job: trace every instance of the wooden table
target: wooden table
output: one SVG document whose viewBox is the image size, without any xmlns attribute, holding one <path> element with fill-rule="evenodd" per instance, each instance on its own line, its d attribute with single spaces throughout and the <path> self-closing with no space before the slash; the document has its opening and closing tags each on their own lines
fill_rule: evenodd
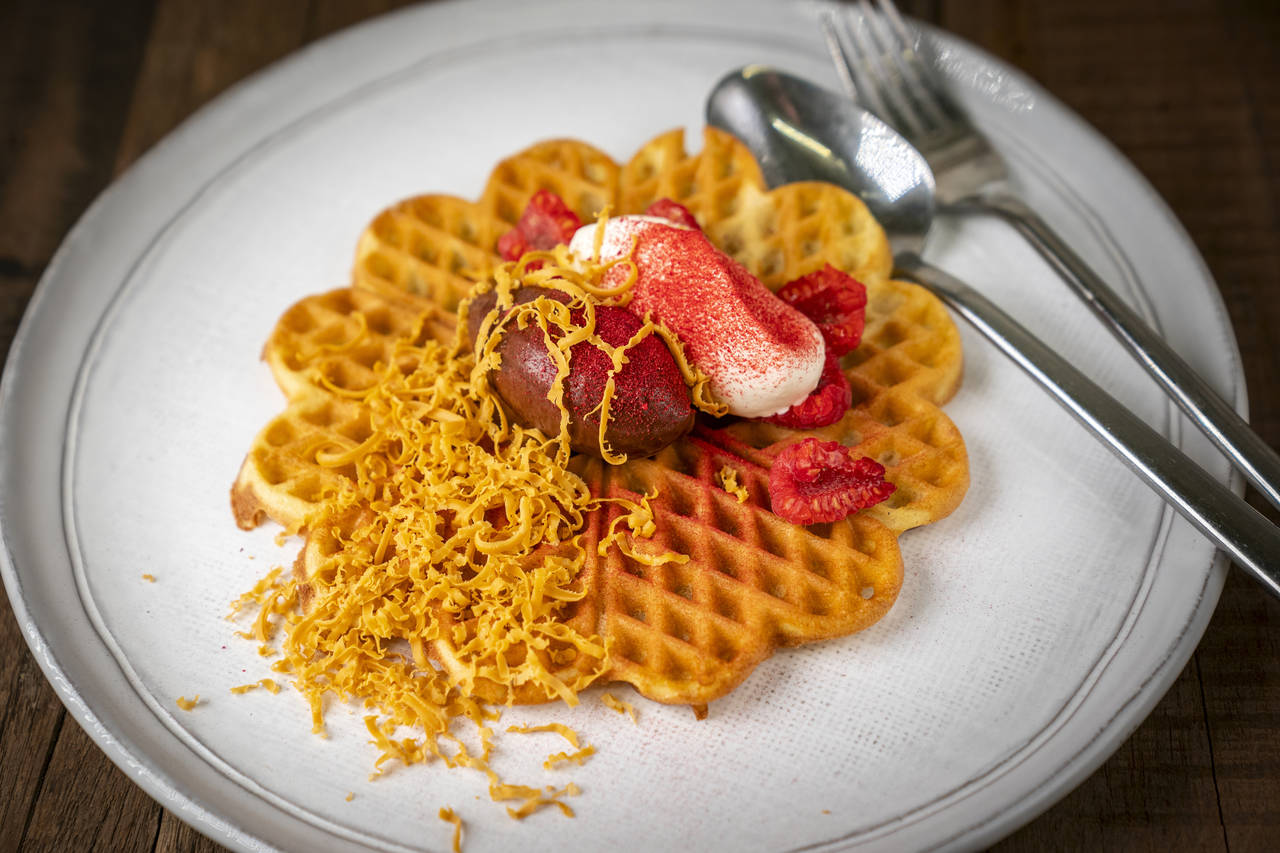
<svg viewBox="0 0 1280 853">
<path fill-rule="evenodd" d="M 939 24 L 1027 71 L 1097 127 L 1135 163 L 1178 214 L 1217 279 L 1240 341 L 1255 427 L 1272 446 L 1280 446 L 1280 54 L 1280 4 L 1261 0 L 1138 0 L 1119 4 L 1110 0 L 938 0 L 902 4 L 911 14 Z M 0 9 L 0 352 L 6 353 L 33 288 L 67 230 L 101 189 L 188 114 L 232 83 L 317 38 L 399 4 L 393 0 L 80 0 L 7 0 Z M 1212 622 L 1194 657 L 1160 704 L 1116 754 L 1065 799 L 996 849 L 1261 850 L 1280 846 L 1280 605 L 1234 569 Z M 5 598 L 0 609 L 0 850 L 220 850 L 162 809 L 113 766 L 66 713 L 29 654 Z"/>
</svg>

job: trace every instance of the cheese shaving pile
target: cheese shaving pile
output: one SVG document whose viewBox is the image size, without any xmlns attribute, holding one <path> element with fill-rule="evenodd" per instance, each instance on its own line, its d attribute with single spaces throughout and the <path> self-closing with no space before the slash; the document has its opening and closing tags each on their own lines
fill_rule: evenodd
<svg viewBox="0 0 1280 853">
<path fill-rule="evenodd" d="M 326 702 L 360 700 L 368 711 L 364 725 L 379 751 L 375 775 L 390 761 L 411 764 L 435 759 L 484 772 L 492 799 L 522 801 L 508 812 L 517 819 L 550 804 L 573 816 L 562 798 L 578 793 L 575 785 L 544 789 L 505 784 L 489 766 L 496 704 L 555 700 L 576 705 L 578 693 L 607 670 L 606 650 L 599 637 L 572 624 L 572 605 L 586 594 L 576 575 L 586 556 L 580 535 L 587 513 L 606 499 L 592 498 L 586 483 L 569 469 L 568 415 L 562 402 L 570 346 L 584 339 L 602 348 L 620 371 L 628 350 L 650 333 L 667 339 L 694 397 L 715 412 L 705 377 L 689 365 L 673 334 L 651 320 L 623 347 L 609 347 L 594 332 L 594 303 L 624 299 L 635 272 L 623 287 L 608 290 L 597 284 L 617 261 L 580 270 L 562 247 L 554 252 L 535 252 L 498 269 L 475 293 L 497 288 L 497 305 L 484 319 L 479 340 L 488 342 L 473 356 L 465 341 L 469 300 L 461 306 L 455 340 L 446 345 L 427 334 L 427 317 L 420 318 L 414 335 L 399 341 L 375 383 L 363 390 L 342 390 L 317 378 L 330 392 L 356 399 L 369 416 L 367 435 L 334 436 L 313 449 L 317 462 L 354 473 L 297 527 L 308 535 L 291 580 L 274 570 L 232 605 L 232 615 L 253 604 L 258 609 L 253 629 L 242 635 L 265 644 L 279 639 L 281 658 L 272 669 L 289 674 L 311 707 L 314 731 L 323 735 Z M 498 363 L 495 332 L 512 323 L 537 323 L 560 371 L 549 396 L 562 410 L 560 435 L 554 438 L 511 422 L 489 388 L 488 374 Z M 654 529 L 648 494 L 613 523 L 598 550 L 616 547 L 650 563 L 687 560 L 683 554 L 638 552 L 633 541 L 651 536 Z M 500 315 L 518 285 L 548 285 L 565 292 L 587 317 L 584 325 L 570 323 L 570 306 L 542 297 Z M 470 719 L 481 739 L 478 755 L 451 730 L 456 719 Z M 595 750 L 571 737 L 576 753 L 550 756 L 548 767 L 565 760 L 580 764 Z M 602 406 L 601 447 L 610 397 L 612 373 Z"/>
</svg>

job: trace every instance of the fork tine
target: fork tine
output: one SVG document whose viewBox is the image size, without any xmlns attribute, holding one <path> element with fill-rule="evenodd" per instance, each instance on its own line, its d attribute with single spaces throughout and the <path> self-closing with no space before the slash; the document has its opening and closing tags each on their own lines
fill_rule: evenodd
<svg viewBox="0 0 1280 853">
<path fill-rule="evenodd" d="M 861 33 L 861 48 L 868 64 L 872 66 L 886 99 L 892 101 L 902 119 L 898 125 L 908 137 L 919 137 L 932 131 L 933 127 L 932 117 L 921 112 L 914 99 L 910 83 L 903 72 L 899 58 L 900 48 L 896 40 L 883 31 L 883 20 L 869 0 L 859 0 L 859 25 L 854 32 Z"/>
<path fill-rule="evenodd" d="M 894 52 L 905 72 L 916 85 L 911 88 L 918 94 L 923 109 L 929 111 L 940 126 L 945 127 L 948 123 L 968 122 L 965 111 L 954 101 L 937 71 L 927 59 L 921 55 L 919 34 L 908 27 L 892 0 L 879 0 L 883 19 L 902 46 Z"/>
<path fill-rule="evenodd" d="M 828 52 L 842 84 L 850 98 L 856 101 L 860 95 L 860 90 L 854 78 L 853 65 L 853 58 L 848 55 L 839 35 L 833 13 L 829 11 L 823 11 L 820 16 L 820 22 Z"/>
<path fill-rule="evenodd" d="M 856 91 L 855 97 L 874 113 L 909 137 L 920 134 L 924 130 L 919 113 L 909 101 L 903 97 L 899 71 L 882 57 L 878 41 L 869 28 L 869 17 L 875 14 L 866 0 L 862 0 L 856 10 L 845 17 L 844 26 L 836 29 L 835 43 L 840 47 L 840 61 L 848 69 Z"/>
<path fill-rule="evenodd" d="M 847 21 L 843 29 L 838 23 L 833 13 L 827 12 L 820 17 L 829 51 L 838 74 L 852 99 L 859 101 L 874 114 L 885 117 L 889 121 L 890 109 L 882 98 L 879 86 L 867 76 L 864 57 L 860 57 L 856 49 L 850 49 L 847 44 L 850 39 Z"/>
<path fill-rule="evenodd" d="M 913 45 L 913 41 L 899 15 L 895 26 L 884 10 L 892 6 L 882 2 L 880 10 L 864 8 L 864 20 L 875 46 L 875 53 L 896 77 L 892 85 L 896 95 L 906 104 L 914 117 L 917 134 L 935 133 L 947 128 L 951 121 L 938 104 L 930 81 L 923 79 Z"/>
</svg>

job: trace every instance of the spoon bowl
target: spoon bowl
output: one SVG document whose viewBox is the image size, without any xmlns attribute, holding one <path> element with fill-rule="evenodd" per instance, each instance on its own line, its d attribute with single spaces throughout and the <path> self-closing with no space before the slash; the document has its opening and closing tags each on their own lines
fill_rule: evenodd
<svg viewBox="0 0 1280 853">
<path fill-rule="evenodd" d="M 707 104 L 707 122 L 735 135 L 754 153 L 769 186 L 804 180 L 824 181 L 846 188 L 861 198 L 888 235 L 892 250 L 920 252 L 934 215 L 936 188 L 933 172 L 924 157 L 898 133 L 870 113 L 852 106 L 848 99 L 802 79 L 761 66 L 750 66 L 725 76 L 713 90 Z"/>
</svg>

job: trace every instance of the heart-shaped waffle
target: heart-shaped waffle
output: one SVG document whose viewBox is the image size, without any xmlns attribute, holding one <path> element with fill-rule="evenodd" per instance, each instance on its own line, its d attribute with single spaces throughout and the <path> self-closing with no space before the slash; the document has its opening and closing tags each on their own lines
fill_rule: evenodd
<svg viewBox="0 0 1280 853">
<path fill-rule="evenodd" d="M 306 298 L 283 316 L 264 352 L 290 405 L 257 436 L 232 493 L 237 522 L 248 528 L 267 518 L 300 529 L 347 472 L 316 462 L 316 448 L 358 446 L 369 430 L 351 396 L 372 382 L 376 365 L 393 363 L 396 343 L 410 335 L 452 338 L 452 309 L 484 271 L 497 263 L 496 240 L 517 221 L 529 197 L 540 188 L 555 191 L 587 222 L 602 209 L 636 213 L 663 196 L 690 208 L 712 239 L 772 287 L 831 263 L 868 285 L 867 327 L 862 345 L 842 360 L 854 392 L 854 406 L 840 421 L 822 429 L 802 432 L 754 420 L 701 428 L 652 457 L 614 466 L 575 456 L 572 467 L 597 498 L 650 499 L 657 531 L 651 539 L 627 538 L 630 549 L 595 547 L 624 509 L 608 500 L 587 514 L 582 536 L 586 556 L 575 582 L 583 597 L 564 609 L 564 620 L 604 640 L 604 660 L 575 659 L 570 667 L 634 685 L 644 695 L 662 702 L 703 704 L 733 689 L 776 647 L 838 636 L 867 627 L 890 609 L 903 576 L 896 534 L 943 517 L 957 506 L 968 485 L 967 460 L 960 433 L 938 407 L 958 388 L 962 363 L 958 333 L 942 306 L 921 287 L 888 279 L 891 262 L 884 234 L 858 199 L 831 185 L 806 182 L 768 191 L 749 152 L 730 136 L 708 128 L 701 153 L 688 155 L 679 130 L 657 137 L 621 168 L 591 146 L 569 141 L 542 143 L 497 165 L 478 203 L 436 194 L 411 198 L 379 214 L 359 239 L 353 288 Z M 882 463 L 898 490 L 889 501 L 839 522 L 802 527 L 780 519 L 769 510 L 768 469 L 783 447 L 810 435 L 837 440 Z M 480 685 L 475 692 L 487 701 L 538 701 L 553 697 L 543 690 Z M 297 566 L 303 577 L 314 575 L 326 554 L 313 531 Z M 443 634 L 431 650 L 437 664 L 453 672 L 455 648 Z M 651 566 L 626 552 L 686 554 L 688 561 Z M 725 490 L 724 473 L 731 471 L 746 500 Z"/>
</svg>

